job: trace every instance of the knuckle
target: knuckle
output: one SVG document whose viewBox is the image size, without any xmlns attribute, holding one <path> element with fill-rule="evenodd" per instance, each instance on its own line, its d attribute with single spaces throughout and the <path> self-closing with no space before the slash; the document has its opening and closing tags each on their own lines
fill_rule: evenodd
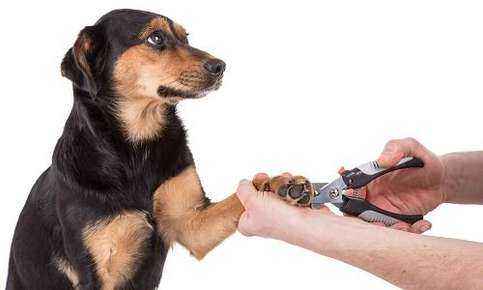
<svg viewBox="0 0 483 290">
<path fill-rule="evenodd" d="M 385 149 L 390 149 L 388 148 L 394 149 L 398 148 L 401 142 L 401 140 L 396 139 L 392 139 L 388 141 L 385 146 Z"/>
<path fill-rule="evenodd" d="M 397 222 L 397 223 L 391 226 L 390 227 L 394 229 L 404 231 L 408 231 L 410 230 L 410 226 L 406 223 L 402 222 Z"/>
<path fill-rule="evenodd" d="M 406 142 L 412 147 L 419 147 L 420 145 L 419 141 L 412 137 L 409 137 L 405 138 Z"/>
</svg>

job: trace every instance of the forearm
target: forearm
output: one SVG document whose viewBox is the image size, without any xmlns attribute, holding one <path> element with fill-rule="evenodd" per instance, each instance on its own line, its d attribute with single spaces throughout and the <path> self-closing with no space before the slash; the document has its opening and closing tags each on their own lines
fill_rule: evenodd
<svg viewBox="0 0 483 290">
<path fill-rule="evenodd" d="M 483 285 L 483 244 L 457 240 L 423 236 L 370 225 L 354 219 L 322 214 L 315 212 L 302 215 L 286 225 L 291 228 L 285 230 L 278 236 L 274 237 L 347 263 L 367 271 L 405 289 L 475 289 Z"/>
<path fill-rule="evenodd" d="M 445 195 L 445 201 L 451 203 L 478 204 L 483 204 L 483 180 L 482 176 L 483 172 L 483 151 L 476 152 L 451 153 L 442 156 L 441 159 L 445 168 L 445 174 L 443 182 L 443 192 Z"/>
</svg>

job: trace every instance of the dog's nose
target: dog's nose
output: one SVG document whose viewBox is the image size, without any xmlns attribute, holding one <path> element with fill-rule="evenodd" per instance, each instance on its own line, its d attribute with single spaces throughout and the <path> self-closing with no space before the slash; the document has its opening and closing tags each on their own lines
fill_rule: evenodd
<svg viewBox="0 0 483 290">
<path fill-rule="evenodd" d="M 214 76 L 218 76 L 222 75 L 225 69 L 226 65 L 222 60 L 218 59 L 211 59 L 206 62 L 205 62 L 203 66 L 207 72 L 208 72 Z"/>
</svg>

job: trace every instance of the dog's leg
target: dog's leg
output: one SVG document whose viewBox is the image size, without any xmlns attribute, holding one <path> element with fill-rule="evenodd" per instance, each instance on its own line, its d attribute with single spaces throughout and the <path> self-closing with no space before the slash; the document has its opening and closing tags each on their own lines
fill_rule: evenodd
<svg viewBox="0 0 483 290">
<path fill-rule="evenodd" d="M 179 174 L 163 183 L 156 191 L 153 198 L 154 206 L 153 204 L 155 218 L 162 238 L 169 243 L 176 241 L 189 250 L 196 258 L 201 259 L 211 250 L 236 230 L 239 218 L 244 209 L 236 195 L 232 195 L 220 202 L 216 203 L 212 203 L 208 202 L 204 195 L 199 179 L 194 166 L 190 166 L 184 170 Z"/>
<path fill-rule="evenodd" d="M 270 178 L 255 178 L 253 182 L 257 190 L 266 191 L 271 191 L 278 194 L 279 197 L 287 201 L 292 204 L 300 206 L 307 206 L 314 195 L 314 191 L 312 186 L 309 180 L 302 176 L 293 176 L 288 173 L 284 173 L 284 174 Z"/>
</svg>

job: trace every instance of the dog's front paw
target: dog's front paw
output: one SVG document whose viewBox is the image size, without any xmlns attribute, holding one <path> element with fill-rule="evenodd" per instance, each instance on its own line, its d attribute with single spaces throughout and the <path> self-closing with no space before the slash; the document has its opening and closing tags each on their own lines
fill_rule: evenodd
<svg viewBox="0 0 483 290">
<path fill-rule="evenodd" d="M 302 206 L 308 206 L 310 201 L 314 195 L 314 190 L 310 181 L 306 178 L 302 176 L 292 176 L 289 172 L 281 175 L 269 178 L 258 184 L 255 181 L 254 183 L 258 190 L 265 191 L 271 191 L 277 194 L 278 196 L 287 201 L 291 204 Z"/>
</svg>

